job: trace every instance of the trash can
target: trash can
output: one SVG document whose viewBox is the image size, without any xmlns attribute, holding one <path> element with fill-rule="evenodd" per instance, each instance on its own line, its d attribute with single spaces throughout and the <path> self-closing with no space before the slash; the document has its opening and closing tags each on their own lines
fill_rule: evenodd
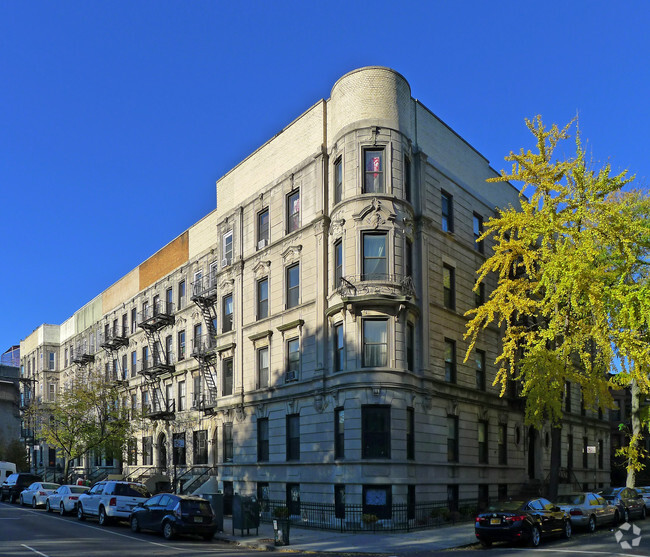
<svg viewBox="0 0 650 557">
<path fill-rule="evenodd" d="M 235 494 L 233 498 L 232 509 L 232 515 L 233 535 L 236 529 L 241 530 L 243 536 L 243 530 L 247 530 L 247 535 L 250 534 L 250 529 L 255 527 L 257 536 L 260 520 L 260 507 L 259 503 L 255 497 L 243 496 Z"/>
<path fill-rule="evenodd" d="M 208 500 L 210 504 L 215 515 L 214 521 L 217 526 L 217 531 L 223 531 L 223 519 L 224 515 L 223 510 L 223 493 L 205 493 L 201 496 Z"/>
<path fill-rule="evenodd" d="M 290 544 L 290 522 L 288 518 L 273 518 L 274 540 L 274 546 L 284 546 Z"/>
</svg>

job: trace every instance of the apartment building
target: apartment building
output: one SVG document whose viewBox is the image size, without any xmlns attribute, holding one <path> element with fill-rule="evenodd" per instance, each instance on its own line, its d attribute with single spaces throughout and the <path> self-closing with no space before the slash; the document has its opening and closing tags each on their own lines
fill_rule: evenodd
<svg viewBox="0 0 650 557">
<path fill-rule="evenodd" d="M 491 250 L 488 242 L 476 243 L 484 222 L 500 205 L 517 204 L 518 192 L 509 184 L 485 182 L 497 174 L 482 155 L 411 95 L 410 85 L 400 74 L 386 67 L 366 67 L 345 75 L 334 84 L 329 99 L 319 101 L 216 182 L 216 208 L 61 324 L 42 326 L 21 343 L 23 373 L 34 378 L 38 397 L 52 397 L 77 372 L 105 373 L 123 385 L 123 406 L 144 411 L 140 436 L 131 442 L 122 462 L 106 461 L 102 455 L 79 464 L 80 471 L 103 467 L 142 479 L 148 475 L 174 476 L 191 491 L 205 479 L 225 493 L 258 494 L 261 499 L 284 499 L 296 515 L 303 501 L 357 504 L 380 517 L 389 516 L 391 504 L 447 499 L 453 507 L 462 498 L 485 499 L 517 490 L 523 483 L 546 479 L 550 450 L 548 430 L 537 432 L 524 427 L 522 404 L 514 391 L 501 398 L 493 384 L 500 331 L 485 330 L 467 363 L 464 313 L 482 302 L 494 283 L 473 292 L 476 272 Z M 609 425 L 594 413 L 577 408 L 577 393 L 564 425 L 566 478 L 581 484 L 608 484 Z M 586 453 L 586 446 L 598 446 L 600 454 Z"/>
</svg>

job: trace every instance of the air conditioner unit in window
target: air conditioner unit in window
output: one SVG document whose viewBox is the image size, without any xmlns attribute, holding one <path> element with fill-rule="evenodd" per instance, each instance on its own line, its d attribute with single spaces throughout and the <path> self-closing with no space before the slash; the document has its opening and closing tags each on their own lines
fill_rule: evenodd
<svg viewBox="0 0 650 557">
<path fill-rule="evenodd" d="M 258 249 L 262 249 L 267 246 L 267 241 L 266 239 L 262 239 L 258 241 L 258 246 L 257 244 Z"/>
<path fill-rule="evenodd" d="M 223 258 L 221 262 L 221 267 L 223 268 L 229 265 L 230 265 L 230 260 L 227 258 Z"/>
<path fill-rule="evenodd" d="M 285 371 L 285 382 L 296 381 L 297 379 L 297 374 L 295 370 Z"/>
</svg>

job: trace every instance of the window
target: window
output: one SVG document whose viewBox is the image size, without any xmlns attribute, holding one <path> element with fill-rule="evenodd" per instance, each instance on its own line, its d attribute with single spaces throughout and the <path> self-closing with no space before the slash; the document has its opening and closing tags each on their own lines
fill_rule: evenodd
<svg viewBox="0 0 650 557">
<path fill-rule="evenodd" d="M 269 460 L 269 422 L 268 418 L 258 418 L 257 423 L 257 458 L 258 462 L 265 462 Z"/>
<path fill-rule="evenodd" d="M 185 330 L 178 332 L 177 346 L 178 352 L 178 360 L 181 361 L 185 359 L 186 340 L 185 339 Z"/>
<path fill-rule="evenodd" d="M 232 395 L 233 391 L 233 358 L 228 358 L 223 360 L 222 375 L 222 392 L 223 396 L 227 396 Z"/>
<path fill-rule="evenodd" d="M 447 418 L 448 435 L 447 436 L 448 462 L 458 462 L 459 456 L 459 446 L 458 417 L 450 415 Z"/>
<path fill-rule="evenodd" d="M 146 436 L 148 437 L 143 437 L 142 442 L 142 447 L 143 465 L 153 465 L 153 441 L 151 436 Z"/>
<path fill-rule="evenodd" d="M 334 272 L 334 287 L 338 289 L 341 285 L 341 279 L 343 276 L 343 259 L 342 240 L 340 239 L 335 242 L 334 247 L 334 263 L 335 267 Z"/>
<path fill-rule="evenodd" d="M 129 314 L 125 313 L 122 316 L 122 327 L 119 336 L 122 337 L 126 337 L 128 333 L 128 315 Z"/>
<path fill-rule="evenodd" d="M 413 277 L 413 250 L 412 241 L 406 237 L 405 244 L 405 254 L 404 271 L 406 277 Z"/>
<path fill-rule="evenodd" d="M 193 435 L 194 465 L 203 465 L 208 464 L 208 453 L 207 434 L 207 430 L 201 430 L 193 432 Z"/>
<path fill-rule="evenodd" d="M 258 388 L 264 388 L 269 386 L 269 351 L 268 346 L 258 349 L 257 354 L 258 383 Z"/>
<path fill-rule="evenodd" d="M 228 423 L 223 423 L 223 462 L 233 462 L 233 426 L 232 422 Z"/>
<path fill-rule="evenodd" d="M 172 314 L 173 312 L 173 291 L 171 287 L 166 289 L 166 313 L 168 314 Z"/>
<path fill-rule="evenodd" d="M 66 347 L 64 353 L 64 359 L 65 365 L 67 368 L 68 364 L 68 350 Z M 27 364 L 28 370 L 28 375 L 30 371 L 30 363 L 28 360 Z M 23 375 L 21 371 L 21 376 Z"/>
<path fill-rule="evenodd" d="M 132 334 L 136 332 L 137 328 L 137 309 L 132 307 L 131 312 L 131 316 L 130 320 L 131 322 L 131 326 L 130 330 Z"/>
<path fill-rule="evenodd" d="M 587 469 L 588 467 L 588 439 L 587 437 L 583 437 L 583 460 L 582 464 L 583 468 Z"/>
<path fill-rule="evenodd" d="M 447 265 L 443 265 L 443 303 L 446 308 L 451 309 L 455 309 L 455 272 L 454 268 Z"/>
<path fill-rule="evenodd" d="M 268 317 L 268 276 L 257 281 L 257 319 L 263 319 Z"/>
<path fill-rule="evenodd" d="M 345 484 L 335 484 L 334 487 L 335 514 L 335 518 L 340 519 L 345 519 Z"/>
<path fill-rule="evenodd" d="M 128 355 L 123 353 L 122 358 L 122 378 L 123 380 L 127 380 L 129 376 L 128 373 L 128 363 L 127 365 L 128 359 Z"/>
<path fill-rule="evenodd" d="M 442 230 L 446 232 L 452 233 L 454 231 L 453 210 L 453 197 L 449 194 L 443 191 L 441 194 L 442 220 Z"/>
<path fill-rule="evenodd" d="M 166 391 L 165 395 L 166 401 L 166 408 L 170 408 L 173 401 L 173 386 L 171 383 L 166 385 Z"/>
<path fill-rule="evenodd" d="M 415 460 L 415 439 L 414 435 L 415 427 L 414 429 L 415 421 L 415 415 L 414 408 L 408 407 L 406 410 L 406 429 L 407 427 L 406 436 L 406 456 L 408 460 Z"/>
<path fill-rule="evenodd" d="M 296 230 L 300 227 L 300 194 L 299 190 L 295 190 L 287 196 L 287 233 L 290 233 Z"/>
<path fill-rule="evenodd" d="M 415 355 L 414 344 L 415 341 L 414 336 L 414 331 L 415 327 L 412 323 L 408 322 L 406 326 L 406 362 L 408 371 L 414 371 L 414 359 Z"/>
<path fill-rule="evenodd" d="M 51 370 L 49 371 L 55 370 L 55 353 L 53 352 L 49 352 L 48 357 L 48 370 Z"/>
<path fill-rule="evenodd" d="M 135 377 L 137 372 L 137 352 L 132 350 L 131 355 L 131 377 Z"/>
<path fill-rule="evenodd" d="M 411 171 L 411 162 L 408 156 L 404 155 L 404 167 L 403 171 L 404 185 L 404 195 L 407 202 L 412 202 L 412 194 Z"/>
<path fill-rule="evenodd" d="M 171 335 L 168 335 L 165 340 L 165 354 L 166 364 L 170 365 L 171 364 L 173 363 L 173 352 L 172 354 L 173 346 L 172 348 L 173 339 Z"/>
<path fill-rule="evenodd" d="M 193 340 L 194 351 L 198 353 L 201 349 L 202 337 L 202 325 L 203 324 L 199 323 L 194 325 Z"/>
<path fill-rule="evenodd" d="M 390 520 L 392 515 L 392 497 L 390 485 L 364 485 L 362 489 L 363 504 L 362 509 L 362 513 L 375 515 L 379 520 Z"/>
<path fill-rule="evenodd" d="M 48 385 L 48 400 L 51 402 L 55 402 L 56 397 L 56 393 L 55 384 L 51 383 L 49 384 Z"/>
<path fill-rule="evenodd" d="M 565 396 L 566 412 L 569 413 L 571 412 L 572 403 L 571 398 L 571 383 L 566 381 L 565 386 Z"/>
<path fill-rule="evenodd" d="M 484 241 L 478 241 L 479 237 L 483 234 L 483 219 L 481 215 L 474 213 L 473 216 L 473 229 L 475 245 L 475 249 L 481 253 L 484 253 Z"/>
<path fill-rule="evenodd" d="M 599 439 L 598 442 L 597 448 L 598 454 L 597 459 L 598 461 L 597 466 L 598 464 L 598 469 L 603 469 L 604 465 L 604 444 L 602 439 Z"/>
<path fill-rule="evenodd" d="M 476 307 L 479 307 L 485 303 L 485 284 L 481 282 L 478 286 L 478 287 L 474 292 L 474 302 Z"/>
<path fill-rule="evenodd" d="M 481 350 L 476 350 L 474 358 L 475 360 L 476 384 L 476 388 L 480 390 L 486 390 L 486 384 L 485 361 L 485 352 Z"/>
<path fill-rule="evenodd" d="M 202 379 L 200 374 L 193 376 L 193 393 L 192 404 L 193 408 L 200 408 L 202 401 Z"/>
<path fill-rule="evenodd" d="M 132 465 L 137 465 L 137 440 L 134 438 L 130 438 L 127 442 L 127 464 Z"/>
<path fill-rule="evenodd" d="M 386 240 L 386 233 L 364 233 L 362 239 L 363 244 L 362 280 L 382 280 L 386 279 L 388 264 L 387 265 Z"/>
<path fill-rule="evenodd" d="M 363 367 L 380 367 L 388 365 L 388 319 L 365 319 L 362 321 L 363 337 Z"/>
<path fill-rule="evenodd" d="M 343 182 L 343 177 L 342 158 L 340 157 L 334 162 L 334 204 L 338 203 L 342 200 Z"/>
<path fill-rule="evenodd" d="M 566 467 L 570 473 L 573 469 L 573 435 L 567 435 L 567 465 Z"/>
<path fill-rule="evenodd" d="M 178 294 L 178 308 L 179 310 L 183 308 L 185 303 L 185 297 L 186 285 L 185 280 L 183 280 L 179 282 Z"/>
<path fill-rule="evenodd" d="M 186 445 L 185 432 L 181 433 L 173 433 L 172 438 L 172 460 L 174 465 L 186 465 Z"/>
<path fill-rule="evenodd" d="M 223 297 L 222 308 L 223 315 L 222 322 L 222 332 L 228 332 L 232 330 L 233 326 L 233 302 L 232 293 Z"/>
<path fill-rule="evenodd" d="M 259 213 L 258 212 L 257 225 L 257 248 L 262 249 L 269 244 L 269 210 L 270 209 L 266 208 Z"/>
<path fill-rule="evenodd" d="M 300 460 L 300 423 L 298 414 L 286 415 L 286 461 L 296 460 Z"/>
<path fill-rule="evenodd" d="M 178 411 L 182 411 L 186 409 L 186 383 L 184 380 L 178 382 Z"/>
<path fill-rule="evenodd" d="M 231 264 L 232 260 L 233 252 L 233 234 L 232 229 L 223 235 L 222 240 L 222 254 L 223 256 L 222 267 L 226 266 Z"/>
<path fill-rule="evenodd" d="M 142 354 L 141 369 L 143 370 L 147 370 L 149 366 L 149 348 L 148 346 L 144 346 L 143 348 L 142 346 Z"/>
<path fill-rule="evenodd" d="M 449 339 L 445 339 L 444 344 L 445 373 L 445 381 L 452 383 L 456 383 L 456 345 L 455 341 Z"/>
<path fill-rule="evenodd" d="M 415 511 L 416 505 L 416 486 L 411 484 L 407 486 L 407 520 L 414 520 L 416 515 Z"/>
<path fill-rule="evenodd" d="M 297 306 L 299 304 L 300 270 L 299 264 L 297 263 L 286 268 L 286 305 L 287 309 Z"/>
<path fill-rule="evenodd" d="M 344 441 L 345 437 L 345 414 L 343 408 L 335 408 L 334 413 L 334 459 L 342 459 L 345 455 L 345 445 Z"/>
<path fill-rule="evenodd" d="M 507 465 L 507 424 L 499 424 L 498 431 L 498 460 L 500 465 Z"/>
<path fill-rule="evenodd" d="M 299 339 L 297 338 L 287 340 L 286 344 L 287 348 L 287 361 L 286 382 L 297 380 L 300 369 L 300 354 Z"/>
<path fill-rule="evenodd" d="M 365 168 L 363 193 L 382 193 L 385 191 L 384 184 L 384 149 L 366 149 L 364 153 Z"/>
<path fill-rule="evenodd" d="M 366 459 L 379 458 L 385 458 L 389 459 L 391 456 L 391 415 L 389 406 L 376 406 L 368 405 L 362 407 L 362 458 Z"/>
<path fill-rule="evenodd" d="M 345 364 L 345 345 L 343 325 L 344 324 L 340 323 L 334 326 L 334 333 L 333 337 L 334 343 L 334 371 L 343 371 Z"/>
<path fill-rule="evenodd" d="M 488 464 L 488 422 L 485 420 L 479 420 L 478 425 L 478 455 L 479 463 L 484 464 Z"/>
</svg>

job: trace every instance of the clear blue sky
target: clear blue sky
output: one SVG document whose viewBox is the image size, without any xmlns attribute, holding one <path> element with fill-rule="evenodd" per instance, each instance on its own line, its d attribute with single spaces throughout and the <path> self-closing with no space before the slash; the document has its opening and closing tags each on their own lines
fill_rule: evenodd
<svg viewBox="0 0 650 557">
<path fill-rule="evenodd" d="M 97 2 L 1 0 L 0 4 L 0 189 L 2 196 L 0 231 L 2 241 L 0 353 L 43 323 L 59 323 L 214 208 L 216 180 L 320 98 L 328 98 L 333 83 L 347 71 L 370 64 L 394 67 L 410 82 L 413 94 L 501 170 L 508 151 L 532 146 L 523 119 L 541 113 L 547 122 L 566 123 L 578 112 L 583 133 L 597 161 L 611 160 L 614 169 L 630 168 L 645 188 L 650 172 L 647 135 L 650 129 L 650 8 L 647 2 L 576 1 L 518 2 L 457 1 L 289 2 L 124 1 Z"/>
</svg>

